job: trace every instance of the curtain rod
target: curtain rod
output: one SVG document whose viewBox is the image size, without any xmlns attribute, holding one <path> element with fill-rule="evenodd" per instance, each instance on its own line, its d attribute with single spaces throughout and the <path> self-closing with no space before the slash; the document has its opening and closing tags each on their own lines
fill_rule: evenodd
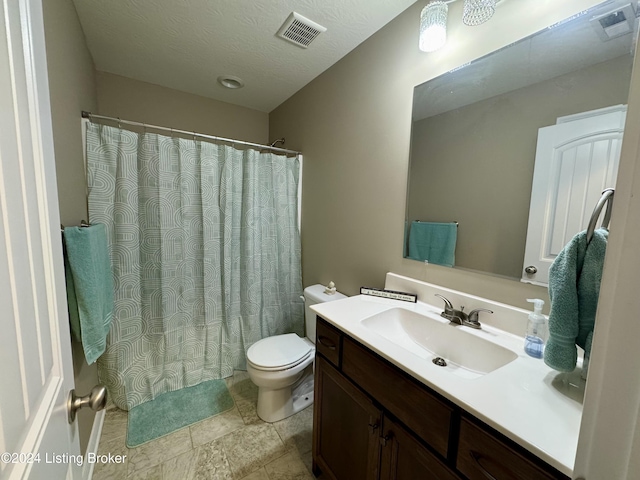
<svg viewBox="0 0 640 480">
<path fill-rule="evenodd" d="M 254 143 L 226 138 L 203 134 L 160 126 L 152 125 L 133 121 L 121 120 L 120 118 L 97 115 L 86 111 L 82 111 L 81 116 L 91 121 L 95 119 L 107 120 L 117 122 L 119 126 L 125 124 L 158 130 L 171 132 L 171 134 L 176 133 L 195 137 L 199 137 L 209 139 L 216 141 L 245 145 L 265 149 L 276 152 L 283 152 L 297 155 L 301 155 L 301 152 Z"/>
</svg>

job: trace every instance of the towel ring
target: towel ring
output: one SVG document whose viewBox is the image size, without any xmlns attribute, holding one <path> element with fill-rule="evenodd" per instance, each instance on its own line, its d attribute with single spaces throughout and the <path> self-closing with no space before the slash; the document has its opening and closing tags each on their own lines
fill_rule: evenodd
<svg viewBox="0 0 640 480">
<path fill-rule="evenodd" d="M 613 201 L 613 197 L 615 190 L 612 188 L 608 188 L 602 191 L 602 195 L 595 207 L 590 219 L 587 230 L 586 240 L 588 245 L 591 242 L 596 226 L 597 221 L 605 204 L 607 205 L 601 228 L 609 229 L 608 228 L 611 216 Z"/>
</svg>

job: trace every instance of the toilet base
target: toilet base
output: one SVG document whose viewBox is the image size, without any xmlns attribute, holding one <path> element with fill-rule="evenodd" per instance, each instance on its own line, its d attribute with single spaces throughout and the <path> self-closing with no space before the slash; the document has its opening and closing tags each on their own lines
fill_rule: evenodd
<svg viewBox="0 0 640 480">
<path fill-rule="evenodd" d="M 313 366 L 309 365 L 303 372 L 299 379 L 290 387 L 275 389 L 271 389 L 267 387 L 259 387 L 258 393 L 257 412 L 258 416 L 265 422 L 272 423 L 281 420 L 297 413 L 313 403 Z"/>
</svg>

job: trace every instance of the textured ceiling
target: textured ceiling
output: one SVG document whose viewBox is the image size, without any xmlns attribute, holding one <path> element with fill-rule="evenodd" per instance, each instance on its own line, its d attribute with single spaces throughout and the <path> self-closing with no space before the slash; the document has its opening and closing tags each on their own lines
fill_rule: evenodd
<svg viewBox="0 0 640 480">
<path fill-rule="evenodd" d="M 96 0 L 73 0 L 97 70 L 112 73 L 267 112 L 271 111 L 416 1 L 414 0 Z M 293 10 L 327 28 L 306 50 L 274 35 Z M 226 90 L 216 82 L 219 75 L 230 75 L 242 78 L 245 83 L 244 89 Z"/>
</svg>

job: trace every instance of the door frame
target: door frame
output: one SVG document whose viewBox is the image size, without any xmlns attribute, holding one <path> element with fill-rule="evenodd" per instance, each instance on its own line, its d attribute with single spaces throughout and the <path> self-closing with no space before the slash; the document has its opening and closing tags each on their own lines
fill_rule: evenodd
<svg viewBox="0 0 640 480">
<path fill-rule="evenodd" d="M 596 479 L 603 478 L 629 479 L 640 478 L 640 358 L 637 352 L 640 335 L 640 321 L 636 318 L 640 308 L 640 298 L 638 294 L 640 259 L 638 240 L 640 233 L 640 56 L 636 47 L 629 97 L 627 116 L 610 227 L 610 233 L 605 260 L 590 361 L 574 474 L 574 478 Z"/>
</svg>

